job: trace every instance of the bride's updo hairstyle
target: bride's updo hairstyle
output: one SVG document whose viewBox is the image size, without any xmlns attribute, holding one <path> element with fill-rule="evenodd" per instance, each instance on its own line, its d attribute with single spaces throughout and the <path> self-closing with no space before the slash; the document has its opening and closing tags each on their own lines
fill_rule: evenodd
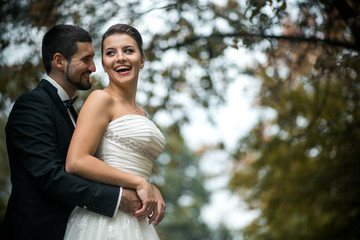
<svg viewBox="0 0 360 240">
<path fill-rule="evenodd" d="M 136 28 L 133 27 L 126 24 L 116 24 L 112 26 L 103 34 L 103 35 L 101 43 L 101 54 L 103 54 L 103 48 L 104 40 L 108 37 L 114 34 L 126 34 L 133 38 L 136 42 L 139 50 L 140 50 L 141 56 L 144 56 L 143 48 L 142 47 L 143 43 L 141 35 Z"/>
</svg>

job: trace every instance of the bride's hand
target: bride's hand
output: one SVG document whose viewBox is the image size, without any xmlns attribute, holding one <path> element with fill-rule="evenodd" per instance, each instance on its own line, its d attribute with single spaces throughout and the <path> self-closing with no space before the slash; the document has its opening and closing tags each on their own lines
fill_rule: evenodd
<svg viewBox="0 0 360 240">
<path fill-rule="evenodd" d="M 139 219 L 143 219 L 148 216 L 155 210 L 157 203 L 157 199 L 156 199 L 154 190 L 150 184 L 145 180 L 139 185 L 139 186 L 136 190 L 137 193 L 142 202 L 142 205 L 141 209 L 137 210 L 134 215 L 135 218 Z"/>
<path fill-rule="evenodd" d="M 154 191 L 156 200 L 157 200 L 157 205 L 154 210 L 153 214 L 150 218 L 149 220 L 149 224 L 151 224 L 153 221 L 157 225 L 161 222 L 164 217 L 165 211 L 166 206 L 161 194 L 159 190 L 153 185 L 151 185 Z"/>
</svg>

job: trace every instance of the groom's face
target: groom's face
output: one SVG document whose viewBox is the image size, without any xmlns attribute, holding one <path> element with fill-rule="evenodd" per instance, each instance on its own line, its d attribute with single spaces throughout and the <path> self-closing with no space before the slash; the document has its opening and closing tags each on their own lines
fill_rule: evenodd
<svg viewBox="0 0 360 240">
<path fill-rule="evenodd" d="M 65 75 L 68 81 L 79 90 L 86 90 L 90 89 L 91 85 L 90 80 L 90 74 L 96 71 L 94 60 L 93 61 L 94 55 L 94 49 L 91 42 L 77 42 L 77 46 L 78 50 L 73 56 L 67 66 Z"/>
</svg>

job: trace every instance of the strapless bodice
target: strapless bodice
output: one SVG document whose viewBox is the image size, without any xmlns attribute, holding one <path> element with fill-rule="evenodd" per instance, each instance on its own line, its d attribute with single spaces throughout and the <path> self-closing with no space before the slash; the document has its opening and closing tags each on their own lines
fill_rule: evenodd
<svg viewBox="0 0 360 240">
<path fill-rule="evenodd" d="M 118 169 L 138 175 L 148 180 L 152 171 L 154 160 L 163 152 L 165 145 L 165 139 L 163 135 L 156 125 L 152 121 L 145 117 L 138 115 L 125 115 L 110 122 L 107 129 L 102 138 L 96 151 L 95 156 L 102 160 L 106 163 Z"/>
</svg>

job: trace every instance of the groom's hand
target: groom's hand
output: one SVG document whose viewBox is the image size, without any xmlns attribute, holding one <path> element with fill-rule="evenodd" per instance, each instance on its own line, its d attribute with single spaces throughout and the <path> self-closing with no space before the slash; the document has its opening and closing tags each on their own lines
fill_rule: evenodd
<svg viewBox="0 0 360 240">
<path fill-rule="evenodd" d="M 134 215 L 135 211 L 141 209 L 142 203 L 135 190 L 123 188 L 122 191 L 122 196 L 121 198 L 119 210 L 120 210 L 131 215 Z"/>
</svg>

